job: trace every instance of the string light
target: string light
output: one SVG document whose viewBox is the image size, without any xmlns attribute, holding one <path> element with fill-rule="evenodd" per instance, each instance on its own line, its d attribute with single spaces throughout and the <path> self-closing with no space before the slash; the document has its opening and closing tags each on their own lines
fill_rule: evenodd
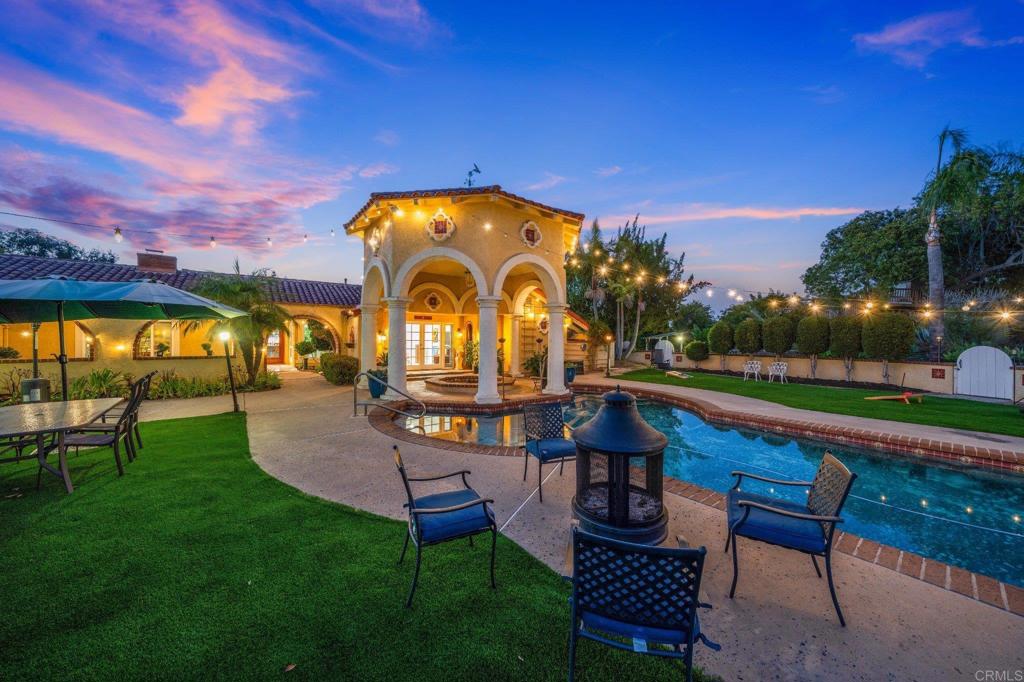
<svg viewBox="0 0 1024 682">
<path fill-rule="evenodd" d="M 330 230 L 330 235 L 333 239 L 335 236 L 335 228 L 332 227 Z"/>
<path fill-rule="evenodd" d="M 304 244 L 308 242 L 308 234 L 304 234 L 303 237 L 303 242 Z"/>
<path fill-rule="evenodd" d="M 738 295 L 734 298 L 737 303 L 741 303 L 744 301 L 744 297 L 742 295 Z"/>
<path fill-rule="evenodd" d="M 794 295 L 793 295 L 789 298 L 789 302 L 794 305 L 798 304 L 800 300 L 798 296 Z"/>
<path fill-rule="evenodd" d="M 777 300 L 773 299 L 772 298 L 769 302 L 769 306 L 772 308 L 776 308 L 779 304 Z"/>
<path fill-rule="evenodd" d="M 485 222 L 483 225 L 483 229 L 486 231 L 490 231 L 492 228 L 492 224 L 489 222 Z"/>
<path fill-rule="evenodd" d="M 266 239 L 266 243 L 268 247 L 272 247 L 273 245 L 272 239 L 271 237 L 267 237 Z"/>
<path fill-rule="evenodd" d="M 209 242 L 210 248 L 216 248 L 217 244 L 216 240 L 214 236 L 210 236 Z"/>
<path fill-rule="evenodd" d="M 714 293 L 715 292 L 711 289 L 708 289 L 706 293 L 706 296 L 710 298 L 713 297 Z"/>
<path fill-rule="evenodd" d="M 729 289 L 727 293 L 728 297 L 730 298 L 734 298 L 738 295 L 735 289 Z"/>
<path fill-rule="evenodd" d="M 872 301 L 867 301 L 865 304 L 865 308 L 866 310 L 870 310 L 872 309 L 874 305 Z"/>
<path fill-rule="evenodd" d="M 121 230 L 119 227 L 115 227 L 113 233 L 114 238 L 117 243 L 123 242 L 123 235 Z"/>
</svg>

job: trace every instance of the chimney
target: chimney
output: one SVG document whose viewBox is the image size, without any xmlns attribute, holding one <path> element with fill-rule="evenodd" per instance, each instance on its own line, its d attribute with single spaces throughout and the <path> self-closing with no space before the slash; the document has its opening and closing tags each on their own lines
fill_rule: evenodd
<svg viewBox="0 0 1024 682">
<path fill-rule="evenodd" d="M 145 253 L 137 253 L 137 270 L 145 272 L 173 274 L 177 272 L 177 257 L 166 255 L 161 251 L 151 250 L 147 249 Z"/>
<path fill-rule="evenodd" d="M 348 277 L 344 278 L 344 284 L 346 284 L 347 286 L 348 282 L 347 278 Z"/>
</svg>

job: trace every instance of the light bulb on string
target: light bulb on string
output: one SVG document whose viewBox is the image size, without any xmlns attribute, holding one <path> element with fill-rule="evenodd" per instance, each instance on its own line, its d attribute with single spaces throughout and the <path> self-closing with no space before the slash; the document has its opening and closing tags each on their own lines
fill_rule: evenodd
<svg viewBox="0 0 1024 682">
<path fill-rule="evenodd" d="M 789 299 L 789 303 L 793 305 L 797 305 L 800 301 L 799 297 L 795 295 L 791 295 Z"/>
<path fill-rule="evenodd" d="M 735 289 L 729 289 L 727 293 L 728 297 L 730 298 L 734 298 L 738 295 Z"/>
<path fill-rule="evenodd" d="M 216 248 L 217 244 L 216 240 L 214 236 L 210 236 L 209 242 L 210 248 Z"/>
<path fill-rule="evenodd" d="M 272 247 L 273 245 L 272 239 L 271 237 L 267 237 L 266 239 L 266 243 L 268 247 Z"/>
<path fill-rule="evenodd" d="M 713 297 L 714 293 L 715 292 L 711 289 L 708 289 L 706 293 L 706 296 L 709 298 Z"/>
<path fill-rule="evenodd" d="M 333 239 L 335 236 L 335 228 L 332 227 L 330 230 L 330 235 Z"/>
<path fill-rule="evenodd" d="M 123 235 L 121 230 L 119 227 L 115 227 L 113 233 L 114 238 L 117 243 L 123 243 Z"/>
<path fill-rule="evenodd" d="M 308 234 L 304 234 L 303 236 L 303 240 L 302 240 L 304 244 L 308 242 Z"/>
<path fill-rule="evenodd" d="M 744 301 L 744 297 L 742 295 L 738 295 L 734 298 L 737 303 L 741 303 Z"/>
</svg>

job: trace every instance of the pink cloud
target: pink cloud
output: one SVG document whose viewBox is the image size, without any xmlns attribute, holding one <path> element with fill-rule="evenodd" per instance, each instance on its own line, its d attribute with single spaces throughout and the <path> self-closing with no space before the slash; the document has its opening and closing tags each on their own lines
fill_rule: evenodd
<svg viewBox="0 0 1024 682">
<path fill-rule="evenodd" d="M 920 69 L 924 67 L 931 55 L 941 49 L 951 46 L 959 46 L 975 48 L 996 47 L 1024 42 L 1024 37 L 1019 36 L 999 41 L 990 41 L 983 36 L 981 28 L 970 9 L 921 14 L 886 26 L 878 32 L 856 34 L 852 39 L 859 49 L 869 52 L 877 52 L 889 55 L 898 63 L 904 66 Z"/>
<path fill-rule="evenodd" d="M 527 185 L 525 189 L 532 191 L 536 191 L 540 190 L 549 189 L 562 184 L 567 181 L 567 178 L 547 171 L 545 171 L 543 179 L 534 183 Z"/>
<path fill-rule="evenodd" d="M 613 166 L 603 167 L 598 169 L 593 172 L 600 177 L 608 177 L 616 175 L 622 172 L 623 169 L 618 165 L 611 165 Z"/>
<path fill-rule="evenodd" d="M 221 175 L 225 170 L 223 164 L 205 156 L 186 152 L 191 144 L 175 127 L 148 113 L 59 81 L 45 73 L 21 63 L 0 57 L 0 91 L 5 92 L 5 105 L 0 108 L 0 125 L 113 155 L 126 160 L 139 163 L 167 174 L 195 179 Z"/>
<path fill-rule="evenodd" d="M 392 174 L 398 172 L 398 167 L 388 163 L 380 162 L 366 166 L 359 170 L 358 175 L 363 178 L 374 178 L 383 175 Z"/>
<path fill-rule="evenodd" d="M 678 211 L 666 214 L 647 216 L 641 215 L 641 222 L 650 225 L 654 225 L 711 220 L 730 219 L 745 219 L 768 220 L 793 219 L 811 216 L 840 216 L 861 213 L 865 209 L 850 207 L 794 207 L 790 208 L 768 207 L 726 207 L 701 204 L 691 204 Z M 610 224 L 622 223 L 634 219 L 632 215 L 601 216 L 601 221 Z"/>
<path fill-rule="evenodd" d="M 424 44 L 428 39 L 449 34 L 448 29 L 436 22 L 418 0 L 313 0 L 313 4 L 324 12 L 353 26 L 362 32 L 379 37 L 395 40 L 403 40 L 418 44 Z"/>
</svg>

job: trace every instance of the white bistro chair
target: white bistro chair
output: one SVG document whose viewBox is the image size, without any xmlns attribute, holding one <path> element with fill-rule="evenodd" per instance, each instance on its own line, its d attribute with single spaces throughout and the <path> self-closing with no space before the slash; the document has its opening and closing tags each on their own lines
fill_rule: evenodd
<svg viewBox="0 0 1024 682">
<path fill-rule="evenodd" d="M 756 382 L 761 380 L 760 372 L 761 370 L 761 361 L 751 360 L 744 363 L 744 375 L 743 380 L 746 381 L 751 375 Z"/>
<path fill-rule="evenodd" d="M 788 369 L 788 363 L 784 362 L 774 362 L 769 365 L 768 372 L 768 380 L 770 384 L 776 376 L 779 379 L 781 383 L 788 383 L 786 377 Z"/>
</svg>

